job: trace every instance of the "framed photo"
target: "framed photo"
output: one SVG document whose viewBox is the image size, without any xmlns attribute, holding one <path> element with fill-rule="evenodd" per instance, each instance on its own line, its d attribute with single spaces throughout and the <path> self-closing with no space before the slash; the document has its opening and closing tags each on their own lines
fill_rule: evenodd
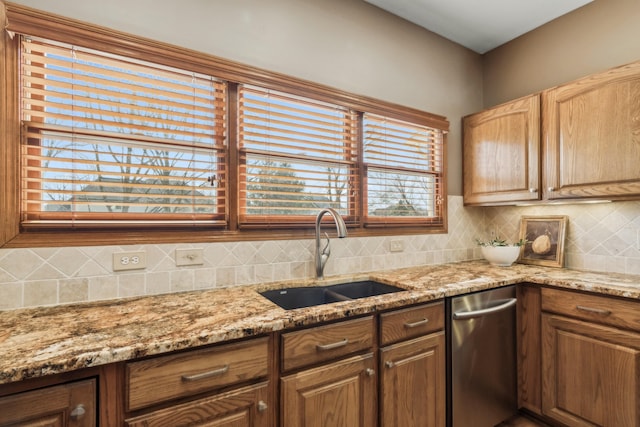
<svg viewBox="0 0 640 427">
<path fill-rule="evenodd" d="M 568 219 L 568 216 L 548 216 L 544 217 L 524 216 L 521 218 L 520 239 L 526 239 L 527 243 L 523 247 L 519 260 L 521 263 L 555 267 L 562 267 L 564 264 L 564 247 L 566 227 Z"/>
</svg>

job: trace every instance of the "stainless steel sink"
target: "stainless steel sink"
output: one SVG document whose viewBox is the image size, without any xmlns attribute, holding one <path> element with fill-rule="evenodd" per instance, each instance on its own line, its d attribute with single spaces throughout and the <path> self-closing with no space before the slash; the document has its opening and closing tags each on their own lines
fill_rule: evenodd
<svg viewBox="0 0 640 427">
<path fill-rule="evenodd" d="M 374 296 L 396 292 L 403 291 L 403 289 L 373 281 L 359 281 L 327 286 L 315 287 L 294 287 L 282 289 L 271 290 L 260 292 L 261 295 L 283 308 L 288 310 L 332 303 Z"/>
</svg>

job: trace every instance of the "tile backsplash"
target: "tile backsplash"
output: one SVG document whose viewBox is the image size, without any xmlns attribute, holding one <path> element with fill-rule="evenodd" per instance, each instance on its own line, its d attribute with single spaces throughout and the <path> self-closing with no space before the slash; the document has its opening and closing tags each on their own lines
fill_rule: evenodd
<svg viewBox="0 0 640 427">
<path fill-rule="evenodd" d="M 314 274 L 314 241 L 308 239 L 272 241 L 216 243 L 192 245 L 160 244 L 156 245 L 15 249 L 0 249 L 0 310 L 24 307 L 102 300 L 123 297 L 252 284 L 281 280 L 313 278 Z M 486 238 L 495 233 L 506 238 L 517 240 L 520 217 L 524 215 L 568 215 L 569 219 L 565 249 L 565 265 L 570 268 L 636 274 L 640 274 L 640 202 L 622 202 L 592 205 L 572 205 L 520 207 L 464 208 L 461 196 L 449 196 L 449 234 L 331 239 L 332 253 L 325 269 L 325 275 L 350 274 L 404 267 L 460 261 L 480 258 L 480 252 L 474 242 L 474 238 Z M 146 251 L 147 267 L 143 270 L 113 272 L 112 265 L 113 252 L 141 250 Z M 204 265 L 177 267 L 175 263 L 175 249 L 192 247 L 203 249 Z M 404 248 L 403 252 L 390 252 L 391 242 L 400 240 Z"/>
</svg>

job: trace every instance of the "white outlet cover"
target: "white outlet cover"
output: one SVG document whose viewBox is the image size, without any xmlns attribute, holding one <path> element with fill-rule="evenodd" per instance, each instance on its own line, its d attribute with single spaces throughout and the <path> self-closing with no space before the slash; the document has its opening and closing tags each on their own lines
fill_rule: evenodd
<svg viewBox="0 0 640 427">
<path fill-rule="evenodd" d="M 132 251 L 130 252 L 119 252 L 113 253 L 113 271 L 137 270 L 146 268 L 146 251 Z"/>
</svg>

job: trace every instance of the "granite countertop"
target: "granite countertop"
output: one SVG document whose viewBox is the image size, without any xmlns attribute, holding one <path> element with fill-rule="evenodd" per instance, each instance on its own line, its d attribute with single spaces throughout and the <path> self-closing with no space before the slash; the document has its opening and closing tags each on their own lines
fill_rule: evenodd
<svg viewBox="0 0 640 427">
<path fill-rule="evenodd" d="M 263 334 L 284 329 L 388 309 L 521 282 L 529 282 L 635 299 L 640 299 L 640 276 L 596 273 L 516 264 L 510 267 L 493 267 L 482 261 L 415 267 L 367 274 L 336 277 L 319 282 L 313 280 L 295 281 L 296 287 L 370 279 L 401 287 L 408 291 L 368 298 L 294 310 L 283 310 L 263 297 L 255 291 L 293 286 L 293 282 L 285 282 L 133 298 L 99 302 L 15 310 L 0 312 L 0 384 L 64 372 L 240 338 Z"/>
</svg>

